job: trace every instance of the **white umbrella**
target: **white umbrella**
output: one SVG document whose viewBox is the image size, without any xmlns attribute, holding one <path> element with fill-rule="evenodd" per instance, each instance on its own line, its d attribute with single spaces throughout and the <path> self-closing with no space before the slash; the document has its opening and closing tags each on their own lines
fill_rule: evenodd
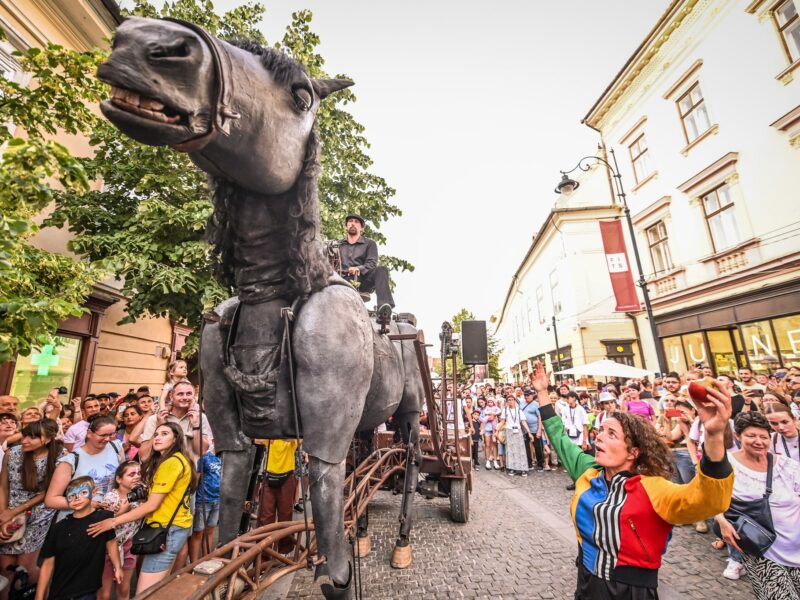
<svg viewBox="0 0 800 600">
<path fill-rule="evenodd" d="M 557 374 L 567 375 L 586 376 L 590 375 L 597 376 L 628 378 L 642 378 L 653 374 L 653 371 L 638 368 L 619 363 L 608 359 L 602 360 L 557 372 Z"/>
</svg>

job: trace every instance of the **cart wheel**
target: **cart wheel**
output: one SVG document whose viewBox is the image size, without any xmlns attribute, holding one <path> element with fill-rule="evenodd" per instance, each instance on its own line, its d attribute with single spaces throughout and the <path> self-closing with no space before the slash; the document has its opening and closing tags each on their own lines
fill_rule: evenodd
<svg viewBox="0 0 800 600">
<path fill-rule="evenodd" d="M 450 516 L 453 521 L 459 523 L 464 523 L 468 522 L 469 516 L 469 493 L 466 479 L 457 479 L 451 480 L 450 491 Z"/>
</svg>

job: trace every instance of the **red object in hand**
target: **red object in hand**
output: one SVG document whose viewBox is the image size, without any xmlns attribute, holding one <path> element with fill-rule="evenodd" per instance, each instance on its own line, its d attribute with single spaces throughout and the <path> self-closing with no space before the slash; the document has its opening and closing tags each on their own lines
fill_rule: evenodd
<svg viewBox="0 0 800 600">
<path fill-rule="evenodd" d="M 708 388 L 712 387 L 716 388 L 716 382 L 711 378 L 706 378 L 702 380 L 694 380 L 689 382 L 688 387 L 688 391 L 692 399 L 696 402 L 703 404 L 709 403 L 708 396 Z"/>
</svg>

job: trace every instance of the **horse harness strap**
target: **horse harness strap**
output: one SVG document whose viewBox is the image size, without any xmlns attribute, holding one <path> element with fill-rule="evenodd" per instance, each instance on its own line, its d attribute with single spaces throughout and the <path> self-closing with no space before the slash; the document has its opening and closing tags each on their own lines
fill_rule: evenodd
<svg viewBox="0 0 800 600">
<path fill-rule="evenodd" d="M 296 391 L 293 352 L 292 345 L 292 326 L 295 316 L 307 299 L 307 295 L 295 299 L 291 307 L 285 307 L 281 309 L 281 314 L 284 324 L 284 332 L 282 343 L 281 353 L 286 353 L 289 372 L 290 389 L 297 445 L 295 458 L 296 466 L 303 466 L 303 441 L 301 432 L 297 396 Z M 310 549 L 310 531 L 308 521 L 307 493 L 305 479 L 301 475 L 300 480 L 303 509 L 305 540 L 307 552 L 306 568 L 310 570 L 313 565 Z"/>
<path fill-rule="evenodd" d="M 191 30 L 199 36 L 207 45 L 212 55 L 214 65 L 217 76 L 215 90 L 215 97 L 212 103 L 211 127 L 207 133 L 172 146 L 176 150 L 187 152 L 196 152 L 201 150 L 217 137 L 219 133 L 227 136 L 230 132 L 230 120 L 239 119 L 241 115 L 230 106 L 233 89 L 231 74 L 232 67 L 230 57 L 220 41 L 211 36 L 206 30 L 194 23 L 174 18 L 164 18 L 165 21 L 174 22 Z"/>
</svg>

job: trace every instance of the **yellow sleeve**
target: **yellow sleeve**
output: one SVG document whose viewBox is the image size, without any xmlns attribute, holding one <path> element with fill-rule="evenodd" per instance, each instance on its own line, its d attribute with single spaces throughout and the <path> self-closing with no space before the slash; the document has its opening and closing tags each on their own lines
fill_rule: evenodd
<svg viewBox="0 0 800 600">
<path fill-rule="evenodd" d="M 726 511 L 730 506 L 734 480 L 733 472 L 726 457 L 721 461 L 714 463 L 704 456 L 694 479 L 687 484 L 679 484 L 669 481 L 662 477 L 642 477 L 641 482 L 646 491 L 656 513 L 667 522 L 674 525 L 695 523 Z"/>
</svg>

